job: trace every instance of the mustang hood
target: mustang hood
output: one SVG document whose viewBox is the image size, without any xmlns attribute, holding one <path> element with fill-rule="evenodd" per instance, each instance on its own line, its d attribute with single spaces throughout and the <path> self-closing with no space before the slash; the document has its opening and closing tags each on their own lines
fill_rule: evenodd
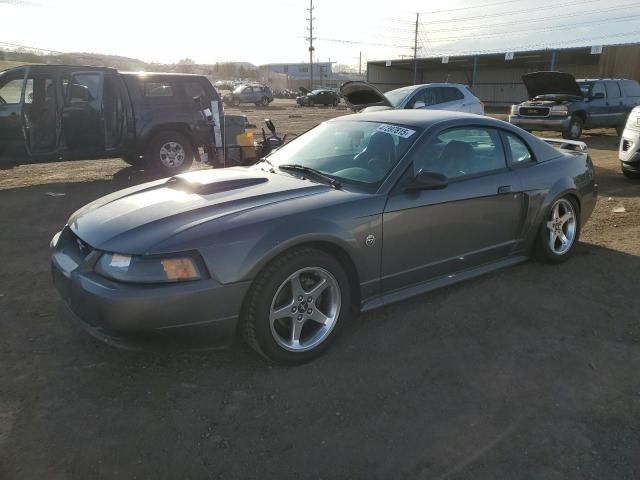
<svg viewBox="0 0 640 480">
<path fill-rule="evenodd" d="M 522 80 L 526 87 L 530 98 L 534 98 L 540 95 L 551 94 L 571 95 L 581 97 L 583 96 L 579 86 L 576 81 L 574 76 L 568 73 L 552 71 L 541 71 L 523 75 Z"/>
<path fill-rule="evenodd" d="M 144 254 L 161 242 L 192 227 L 251 209 L 264 207 L 271 204 L 320 193 L 330 190 L 328 186 L 310 183 L 287 175 L 274 174 L 241 168 L 232 168 L 223 170 L 207 170 L 183 174 L 178 176 L 133 187 L 111 194 L 85 206 L 72 215 L 68 224 L 76 235 L 93 248 L 105 251 L 130 254 Z"/>
</svg>

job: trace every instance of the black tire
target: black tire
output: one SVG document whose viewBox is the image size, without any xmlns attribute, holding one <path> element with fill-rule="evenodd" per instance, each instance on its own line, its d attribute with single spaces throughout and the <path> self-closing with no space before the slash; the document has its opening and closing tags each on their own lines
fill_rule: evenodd
<svg viewBox="0 0 640 480">
<path fill-rule="evenodd" d="M 263 97 L 261 101 L 261 105 L 264 107 L 268 107 L 270 102 L 269 103 L 269 99 L 267 97 Z"/>
<path fill-rule="evenodd" d="M 322 251 L 313 248 L 301 247 L 282 254 L 265 267 L 255 279 L 247 295 L 242 312 L 239 326 L 242 337 L 256 351 L 270 361 L 294 365 L 308 362 L 323 353 L 330 345 L 340 329 L 349 320 L 351 296 L 348 277 L 341 265 L 335 258 Z M 289 351 L 278 343 L 272 332 L 269 317 L 273 301 L 284 282 L 293 274 L 304 268 L 320 268 L 331 274 L 337 283 L 341 300 L 339 309 L 333 328 L 321 342 L 313 348 L 305 351 Z"/>
<path fill-rule="evenodd" d="M 240 107 L 240 100 L 236 98 L 234 98 L 231 103 L 232 103 L 232 106 L 236 107 Z"/>
<path fill-rule="evenodd" d="M 569 126 L 566 130 L 562 132 L 563 139 L 576 140 L 581 137 L 583 126 L 583 119 L 575 115 L 571 117 Z"/>
<path fill-rule="evenodd" d="M 333 103 L 333 107 L 336 108 L 334 107 L 338 107 L 339 103 L 339 100 L 335 100 Z"/>
<path fill-rule="evenodd" d="M 579 239 L 580 233 L 580 212 L 579 207 L 575 199 L 570 196 L 556 198 L 546 213 L 540 226 L 538 232 L 535 245 L 535 255 L 538 260 L 547 263 L 559 264 L 568 260 L 571 256 Z M 560 254 L 553 251 L 549 244 L 549 231 L 546 223 L 550 221 L 550 217 L 555 206 L 561 201 L 566 201 L 570 203 L 573 209 L 575 220 L 575 234 L 569 249 L 565 252 Z"/>
<path fill-rule="evenodd" d="M 167 131 L 156 134 L 151 141 L 148 146 L 144 157 L 146 166 L 153 171 L 164 176 L 171 176 L 177 174 L 190 168 L 194 158 L 194 155 L 191 143 L 186 136 L 178 132 L 172 131 Z M 163 157 L 161 151 L 162 147 L 169 143 L 175 143 L 182 149 L 183 157 L 181 162 L 179 157 L 175 159 L 176 167 L 169 167 L 171 160 Z"/>
<path fill-rule="evenodd" d="M 628 170 L 622 169 L 622 173 L 625 177 L 629 179 L 636 180 L 640 179 L 640 173 L 632 172 Z"/>
<path fill-rule="evenodd" d="M 313 100 L 308 100 L 308 106 L 310 107 L 314 107 L 315 103 Z"/>
</svg>

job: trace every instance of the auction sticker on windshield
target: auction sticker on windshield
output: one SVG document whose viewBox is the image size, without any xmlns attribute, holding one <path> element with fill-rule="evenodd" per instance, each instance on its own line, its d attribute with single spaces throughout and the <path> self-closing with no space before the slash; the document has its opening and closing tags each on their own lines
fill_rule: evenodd
<svg viewBox="0 0 640 480">
<path fill-rule="evenodd" d="M 387 124 L 379 126 L 376 131 L 390 134 L 402 137 L 403 138 L 408 138 L 412 136 L 416 131 L 403 127 Z"/>
</svg>

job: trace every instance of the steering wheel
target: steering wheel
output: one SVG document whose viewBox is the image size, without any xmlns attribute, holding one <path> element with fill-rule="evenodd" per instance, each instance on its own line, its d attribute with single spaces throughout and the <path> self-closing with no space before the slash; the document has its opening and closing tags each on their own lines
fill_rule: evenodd
<svg viewBox="0 0 640 480">
<path fill-rule="evenodd" d="M 7 103 L 5 99 L 4 101 L 4 98 L 0 96 L 0 105 L 6 105 Z"/>
</svg>

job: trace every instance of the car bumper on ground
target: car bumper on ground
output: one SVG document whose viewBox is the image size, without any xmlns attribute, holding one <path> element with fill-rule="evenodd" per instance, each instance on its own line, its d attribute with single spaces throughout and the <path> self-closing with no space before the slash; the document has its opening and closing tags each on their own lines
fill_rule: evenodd
<svg viewBox="0 0 640 480">
<path fill-rule="evenodd" d="M 621 166 L 623 170 L 635 173 L 640 173 L 640 131 L 631 130 L 627 128 L 624 132 L 621 139 L 619 150 L 619 158 L 621 162 Z"/>
<path fill-rule="evenodd" d="M 52 270 L 53 282 L 64 302 L 65 310 L 74 321 L 90 334 L 107 344 L 126 349 L 141 350 L 175 349 L 180 350 L 200 350 L 225 348 L 234 342 L 241 304 L 251 282 L 246 282 L 224 285 L 212 279 L 172 284 L 140 285 L 126 284 L 112 281 L 82 267 L 70 269 L 73 263 L 63 252 L 54 251 L 52 257 Z"/>
<path fill-rule="evenodd" d="M 526 130 L 533 131 L 544 131 L 548 130 L 553 131 L 563 131 L 568 129 L 570 122 L 570 118 L 566 117 L 556 118 L 548 118 L 550 117 L 538 118 L 524 117 L 516 115 L 510 115 L 508 118 L 510 123 Z"/>
</svg>

